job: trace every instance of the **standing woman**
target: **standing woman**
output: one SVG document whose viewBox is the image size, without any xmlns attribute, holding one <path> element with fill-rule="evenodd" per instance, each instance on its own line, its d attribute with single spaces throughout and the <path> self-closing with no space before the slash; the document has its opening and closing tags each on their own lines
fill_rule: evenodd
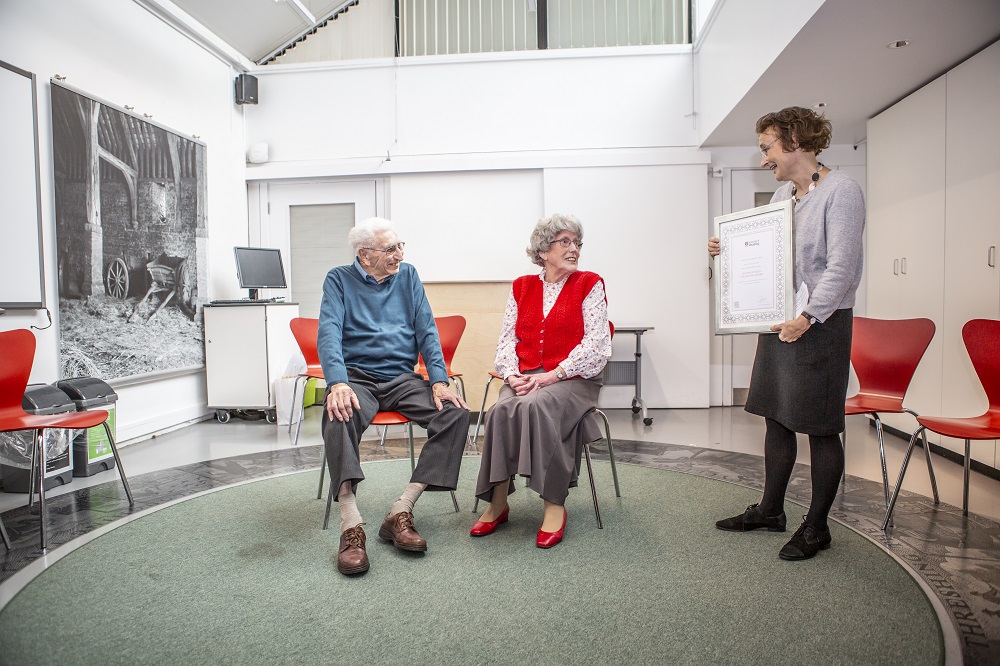
<svg viewBox="0 0 1000 666">
<path fill-rule="evenodd" d="M 595 273 L 577 270 L 583 235 L 582 225 L 573 217 L 559 214 L 540 220 L 532 233 L 527 254 L 543 271 L 515 279 L 506 307 L 495 360 L 496 372 L 504 378 L 498 401 L 486 414 L 484 446 L 476 496 L 491 503 L 470 531 L 472 536 L 487 536 L 508 520 L 507 495 L 514 490 L 513 475 L 528 476 L 528 486 L 544 499 L 544 519 L 535 539 L 537 547 L 550 548 L 562 540 L 567 518 L 564 504 L 570 487 L 576 484 L 581 448 L 601 436 L 592 414 L 602 385 L 600 374 L 611 355 L 611 341 L 603 279 Z"/>
<path fill-rule="evenodd" d="M 812 499 L 807 515 L 789 542 L 778 553 L 783 560 L 809 559 L 832 543 L 827 521 L 844 468 L 844 454 L 839 435 L 845 429 L 844 404 L 848 385 L 855 295 L 862 273 L 865 203 L 859 185 L 842 171 L 831 171 L 816 158 L 831 143 L 831 122 L 807 108 L 791 107 L 764 116 L 757 121 L 761 166 L 772 170 L 777 181 L 788 181 L 775 192 L 772 202 L 794 198 L 795 290 L 804 282 L 810 295 L 801 315 L 770 328 L 778 335 L 759 335 L 746 411 L 765 417 L 765 485 L 762 500 L 736 516 L 716 522 L 717 529 L 740 532 L 764 528 L 774 532 L 785 532 L 784 496 L 795 462 L 797 450 L 796 433 L 808 434 L 811 458 Z M 720 253 L 719 238 L 709 239 L 709 253 L 714 256 Z"/>
</svg>

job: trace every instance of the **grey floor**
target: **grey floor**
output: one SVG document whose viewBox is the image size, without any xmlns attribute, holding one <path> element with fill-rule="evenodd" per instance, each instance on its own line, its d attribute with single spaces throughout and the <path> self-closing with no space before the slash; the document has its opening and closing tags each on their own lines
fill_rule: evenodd
<svg viewBox="0 0 1000 666">
<path fill-rule="evenodd" d="M 978 474 L 972 474 L 969 518 L 961 516 L 962 465 L 933 456 L 942 504 L 936 507 L 929 499 L 930 487 L 921 451 L 914 457 L 896 513 L 896 525 L 887 536 L 879 528 L 885 510 L 876 435 L 864 417 L 848 418 L 847 477 L 830 517 L 864 535 L 907 565 L 938 607 L 959 662 L 970 664 L 1000 664 L 1000 482 Z M 51 547 L 47 556 L 39 551 L 37 510 L 25 510 L 25 494 L 0 493 L 0 509 L 15 546 L 0 559 L 0 608 L 28 581 L 70 549 L 58 547 L 81 537 L 92 538 L 117 523 L 195 493 L 276 474 L 318 468 L 320 458 L 319 407 L 307 410 L 298 447 L 293 447 L 285 428 L 259 421 L 201 422 L 122 448 L 122 458 L 136 498 L 135 508 L 129 509 L 115 471 L 103 472 L 48 492 L 47 526 Z M 629 409 L 608 410 L 618 461 L 707 476 L 758 489 L 763 486 L 763 420 L 745 413 L 740 407 L 687 410 L 652 410 L 653 424 L 646 427 Z M 809 504 L 808 443 L 800 439 L 799 461 L 786 498 L 803 505 Z M 890 481 L 894 483 L 907 443 L 889 435 L 886 439 Z M 372 457 L 377 444 L 373 428 L 367 433 L 363 453 Z M 405 430 L 397 426 L 389 436 L 402 439 Z M 389 451 L 396 455 L 406 455 L 401 446 Z M 799 517 L 789 513 L 790 526 L 798 523 Z"/>
</svg>

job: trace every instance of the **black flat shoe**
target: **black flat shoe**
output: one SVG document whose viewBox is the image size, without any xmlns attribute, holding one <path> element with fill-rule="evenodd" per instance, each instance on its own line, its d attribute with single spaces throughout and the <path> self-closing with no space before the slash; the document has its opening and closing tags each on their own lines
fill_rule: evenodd
<svg viewBox="0 0 1000 666">
<path fill-rule="evenodd" d="M 793 561 L 808 559 L 812 558 L 821 550 L 829 549 L 831 542 L 831 535 L 828 528 L 821 531 L 811 525 L 803 522 L 788 543 L 780 550 L 779 555 L 781 559 Z"/>
<path fill-rule="evenodd" d="M 784 512 L 774 516 L 765 516 L 757 504 L 751 504 L 742 514 L 715 522 L 719 530 L 744 532 L 764 528 L 772 532 L 784 532 L 786 528 L 786 516 Z"/>
</svg>

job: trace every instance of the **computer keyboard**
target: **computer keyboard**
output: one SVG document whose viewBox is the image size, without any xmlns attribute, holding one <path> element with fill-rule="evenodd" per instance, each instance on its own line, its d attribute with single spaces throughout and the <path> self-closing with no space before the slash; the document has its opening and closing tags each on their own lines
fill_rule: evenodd
<svg viewBox="0 0 1000 666">
<path fill-rule="evenodd" d="M 277 298 L 254 299 L 244 298 L 243 299 L 221 300 L 215 300 L 211 301 L 211 305 L 241 304 L 264 304 L 277 302 Z"/>
</svg>

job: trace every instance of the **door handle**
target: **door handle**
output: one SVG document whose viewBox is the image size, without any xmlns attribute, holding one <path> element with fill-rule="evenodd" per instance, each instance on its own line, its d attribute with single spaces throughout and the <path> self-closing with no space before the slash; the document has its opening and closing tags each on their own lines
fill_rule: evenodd
<svg viewBox="0 0 1000 666">
<path fill-rule="evenodd" d="M 905 275 L 907 271 L 906 270 L 906 257 L 903 257 L 900 262 L 900 270 L 901 274 Z"/>
<path fill-rule="evenodd" d="M 992 268 L 996 268 L 996 246 L 994 245 L 989 247 L 988 252 L 988 266 Z"/>
<path fill-rule="evenodd" d="M 899 271 L 898 269 L 899 265 L 899 261 L 898 259 L 894 259 L 893 268 L 893 274 L 895 275 L 899 275 Z"/>
</svg>

